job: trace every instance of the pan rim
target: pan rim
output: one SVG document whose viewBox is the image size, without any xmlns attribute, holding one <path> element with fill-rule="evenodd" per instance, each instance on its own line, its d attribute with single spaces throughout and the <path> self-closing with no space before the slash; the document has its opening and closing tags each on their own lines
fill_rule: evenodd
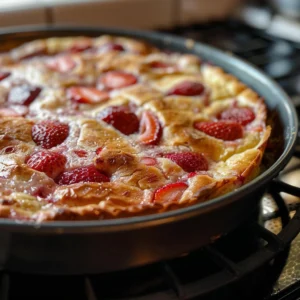
<svg viewBox="0 0 300 300">
<path fill-rule="evenodd" d="M 158 41 L 166 45 L 177 45 L 181 46 L 185 45 L 187 51 L 201 55 L 201 51 L 209 53 L 213 56 L 218 56 L 220 60 L 227 60 L 227 64 L 233 68 L 238 69 L 237 65 L 246 72 L 248 76 L 256 81 L 261 81 L 266 87 L 266 89 L 273 90 L 282 103 L 289 117 L 289 124 L 283 127 L 290 126 L 290 134 L 287 138 L 287 144 L 279 158 L 273 163 L 271 167 L 243 186 L 227 194 L 217 197 L 205 202 L 195 204 L 187 207 L 165 212 L 141 216 L 102 220 L 80 221 L 53 221 L 41 223 L 37 223 L 33 221 L 21 221 L 10 219 L 0 219 L 0 229 L 16 232 L 33 232 L 55 234 L 70 233 L 74 234 L 81 233 L 89 233 L 119 231 L 136 229 L 151 226 L 155 226 L 181 220 L 205 213 L 209 210 L 226 205 L 248 195 L 249 190 L 257 190 L 270 181 L 281 171 L 291 158 L 297 141 L 298 119 L 295 108 L 290 98 L 276 82 L 255 66 L 236 55 L 230 54 L 204 43 L 170 34 L 166 34 L 148 30 L 136 30 L 106 27 L 93 27 L 65 25 L 37 26 L 36 25 L 21 27 L 17 26 L 0 29 L 0 37 L 5 38 L 5 35 L 33 33 L 41 34 L 60 32 L 64 31 L 80 35 L 80 32 L 87 34 L 102 34 L 125 35 L 143 39 L 150 42 Z M 193 52 L 190 47 L 191 41 L 193 45 Z"/>
</svg>

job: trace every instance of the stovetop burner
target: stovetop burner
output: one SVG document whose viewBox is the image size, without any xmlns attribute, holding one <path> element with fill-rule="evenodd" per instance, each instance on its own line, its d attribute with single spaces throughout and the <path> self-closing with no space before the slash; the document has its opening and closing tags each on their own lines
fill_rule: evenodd
<svg viewBox="0 0 300 300">
<path fill-rule="evenodd" d="M 89 300 L 112 299 L 156 300 L 187 299 L 225 299 L 288 300 L 297 299 L 300 294 L 300 235 L 297 236 L 300 225 L 300 189 L 287 187 L 284 182 L 297 186 L 300 178 L 299 150 L 281 175 L 281 179 L 271 185 L 261 202 L 261 210 L 237 230 L 213 244 L 194 252 L 184 254 L 176 259 L 134 269 L 110 274 L 86 276 L 42 276 L 6 273 L 3 269 L 0 285 L 0 300 L 50 299 L 61 300 Z M 232 22 L 197 25 L 181 28 L 175 28 L 172 33 L 204 42 L 238 55 L 256 65 L 279 82 L 292 98 L 300 113 L 300 45 L 272 37 L 239 23 Z M 259 222 L 256 221 L 259 214 Z"/>
</svg>

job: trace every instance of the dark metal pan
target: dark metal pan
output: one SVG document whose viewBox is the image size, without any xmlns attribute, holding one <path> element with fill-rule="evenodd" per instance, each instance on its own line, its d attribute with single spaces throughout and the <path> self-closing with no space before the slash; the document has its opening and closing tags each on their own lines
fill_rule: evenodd
<svg viewBox="0 0 300 300">
<path fill-rule="evenodd" d="M 265 100 L 269 110 L 277 113 L 279 121 L 282 125 L 283 151 L 276 161 L 264 172 L 248 184 L 224 196 L 186 208 L 159 214 L 113 220 L 85 221 L 58 221 L 41 224 L 24 223 L 4 219 L 0 220 L 0 262 L 5 269 L 29 273 L 68 274 L 98 273 L 124 269 L 174 257 L 212 242 L 218 237 L 224 235 L 243 223 L 257 210 L 261 198 L 271 182 L 285 166 L 293 154 L 297 136 L 298 124 L 295 110 L 290 100 L 277 84 L 256 68 L 233 56 L 201 43 L 196 42 L 192 48 L 187 48 L 187 41 L 179 37 L 151 32 L 98 28 L 50 27 L 46 28 L 29 27 L 0 30 L 0 49 L 9 48 L 34 39 L 56 36 L 80 35 L 95 36 L 106 34 L 120 35 L 143 39 L 159 47 L 181 52 L 193 53 L 223 68 L 234 75 L 257 91 Z"/>
</svg>

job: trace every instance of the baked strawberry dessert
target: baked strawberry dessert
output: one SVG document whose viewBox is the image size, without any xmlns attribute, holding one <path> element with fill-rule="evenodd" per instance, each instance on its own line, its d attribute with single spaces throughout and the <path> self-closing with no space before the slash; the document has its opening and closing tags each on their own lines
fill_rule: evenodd
<svg viewBox="0 0 300 300">
<path fill-rule="evenodd" d="M 235 77 L 191 54 L 166 53 L 144 42 L 124 37 L 102 35 L 96 38 L 81 37 L 51 38 L 30 42 L 0 55 L 0 217 L 27 221 L 42 222 L 54 220 L 84 220 L 117 218 L 158 213 L 192 205 L 228 193 L 253 179 L 259 172 L 263 154 L 271 129 L 266 123 L 266 107 L 262 98 Z"/>
</svg>

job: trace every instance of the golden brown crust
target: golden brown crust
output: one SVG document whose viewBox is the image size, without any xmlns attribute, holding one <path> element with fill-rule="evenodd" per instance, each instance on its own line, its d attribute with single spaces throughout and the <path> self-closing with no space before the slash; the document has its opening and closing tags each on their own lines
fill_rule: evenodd
<svg viewBox="0 0 300 300">
<path fill-rule="evenodd" d="M 29 143 L 32 142 L 31 132 L 31 128 L 33 124 L 34 123 L 30 121 L 23 118 L 8 118 L 2 117 L 0 120 L 0 135 L 3 141 L 4 140 L 16 140 L 25 142 Z"/>
<path fill-rule="evenodd" d="M 0 83 L 0 217 L 41 222 L 56 220 L 84 220 L 117 218 L 158 213 L 184 207 L 228 193 L 253 179 L 259 173 L 261 162 L 271 130 L 266 124 L 267 111 L 263 100 L 251 89 L 232 75 L 228 74 L 218 67 L 205 64 L 198 57 L 188 54 L 166 54 L 143 42 L 127 38 L 104 35 L 97 38 L 80 37 L 54 38 L 34 41 L 21 46 L 0 57 L 1 70 L 12 74 Z M 42 149 L 32 140 L 32 125 L 45 119 L 56 120 L 69 124 L 69 135 L 64 142 L 50 150 L 64 155 L 67 159 L 66 168 L 72 169 L 93 164 L 101 172 L 110 178 L 110 182 L 83 182 L 66 185 L 60 185 L 43 172 L 36 171 L 27 165 L 26 158 Z M 151 112 L 157 117 L 162 128 L 161 138 L 157 145 L 142 145 L 139 141 L 139 131 L 127 136 L 98 118 L 100 112 L 111 106 L 132 106 L 140 121 L 145 110 Z M 234 141 L 227 141 L 213 137 L 194 128 L 195 122 L 214 121 L 221 112 L 235 106 L 252 108 L 256 119 L 243 127 L 243 137 Z M 100 87 L 96 84 L 107 71 L 120 70 L 133 74 L 138 78 L 137 83 L 127 87 L 110 91 L 108 100 L 97 103 L 74 103 L 68 98 L 66 89 L 71 86 Z M 28 107 L 28 113 L 20 116 L 7 116 L 7 108 L 15 108 L 7 104 L 7 95 L 12 87 L 20 83 L 41 87 L 41 93 Z M 186 151 L 202 153 L 208 163 L 208 170 L 193 175 L 161 154 Z M 153 201 L 154 194 L 161 187 L 177 182 L 186 184 L 187 188 L 176 201 Z M 168 95 L 168 91 L 177 84 L 186 80 L 201 83 L 205 91 L 198 96 Z M 49 60 L 62 56 L 71 58 L 75 65 L 71 71 L 61 73 L 48 67 Z M 126 51 L 93 51 L 111 44 L 121 45 Z M 85 151 L 84 157 L 76 157 L 75 150 Z M 166 65 L 162 68 L 151 67 L 157 61 Z M 82 47 L 87 50 L 69 52 L 74 48 Z M 145 163 L 146 158 L 152 159 L 151 164 Z"/>
<path fill-rule="evenodd" d="M 213 66 L 207 65 L 203 67 L 202 73 L 204 82 L 209 86 L 211 93 L 211 98 L 214 102 L 214 100 L 220 100 L 226 98 L 234 97 L 238 95 L 244 91 L 247 87 L 236 78 L 232 75 L 225 73 L 221 68 Z"/>
</svg>

